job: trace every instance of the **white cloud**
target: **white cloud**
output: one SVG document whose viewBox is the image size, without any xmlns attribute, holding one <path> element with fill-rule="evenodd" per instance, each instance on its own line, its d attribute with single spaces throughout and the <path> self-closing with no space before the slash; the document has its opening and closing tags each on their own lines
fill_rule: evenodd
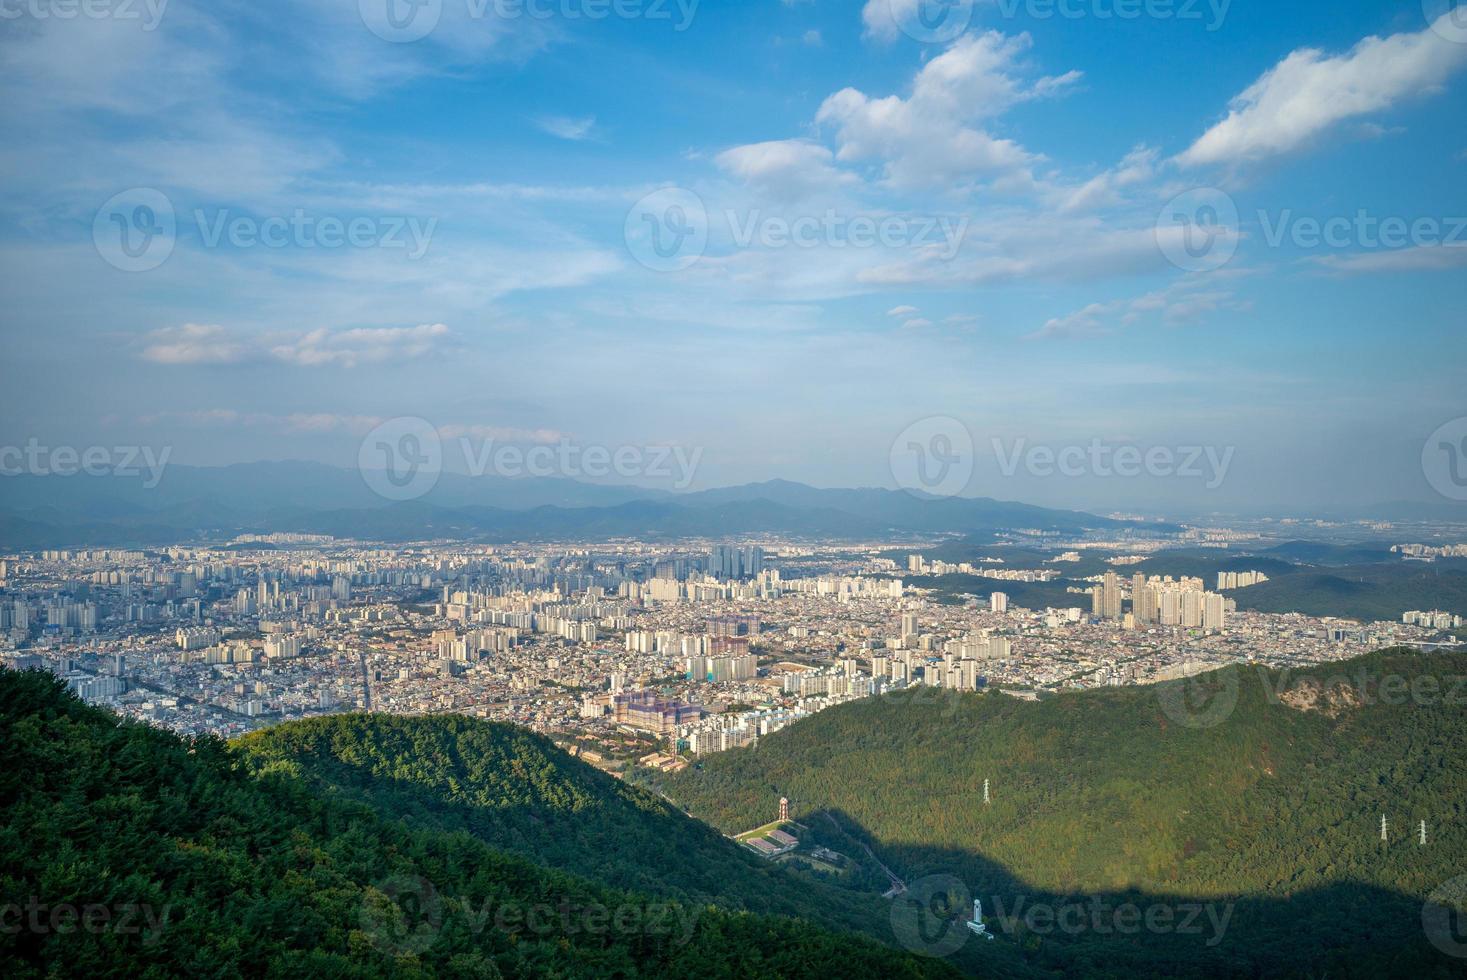
<svg viewBox="0 0 1467 980">
<path fill-rule="evenodd" d="M 1252 307 L 1249 303 L 1237 300 L 1231 290 L 1206 287 L 1216 276 L 1187 278 L 1162 289 L 1133 298 L 1092 303 L 1074 312 L 1048 320 L 1038 331 L 1029 335 L 1029 339 L 1081 338 L 1107 335 L 1115 332 L 1119 327 L 1132 325 L 1149 315 L 1154 315 L 1166 326 L 1180 326 L 1219 311 L 1243 312 Z"/>
<path fill-rule="evenodd" d="M 1323 256 L 1314 260 L 1315 264 L 1331 272 L 1344 275 L 1401 272 L 1450 270 L 1467 266 L 1467 245 L 1423 245 L 1408 248 L 1367 252 L 1341 256 L 1337 255 Z"/>
<path fill-rule="evenodd" d="M 1363 39 L 1345 54 L 1329 57 L 1316 48 L 1296 49 L 1233 100 L 1228 116 L 1210 129 L 1177 159 L 1182 165 L 1235 164 L 1259 159 L 1303 148 L 1339 122 L 1389 108 L 1400 100 L 1438 90 L 1451 74 L 1467 62 L 1467 44 L 1453 43 L 1430 27 L 1422 32 Z"/>
<path fill-rule="evenodd" d="M 1388 127 L 1372 121 L 1365 121 L 1354 128 L 1360 139 L 1369 141 L 1383 139 L 1390 136 L 1397 136 L 1406 133 L 1406 128 L 1402 126 L 1394 126 Z"/>
<path fill-rule="evenodd" d="M 234 428 L 257 429 L 288 433 L 306 433 L 317 434 L 339 432 L 364 434 L 386 421 L 380 417 L 331 413 L 300 413 L 280 414 L 242 411 L 231 409 L 209 409 L 185 412 L 163 412 L 139 417 L 140 424 L 151 426 L 174 423 L 197 428 Z"/>
<path fill-rule="evenodd" d="M 477 424 L 451 424 L 438 427 L 439 435 L 445 439 L 463 439 L 517 443 L 555 444 L 567 439 L 567 435 L 559 430 L 543 428 L 539 429 L 528 429 Z"/>
<path fill-rule="evenodd" d="M 763 142 L 735 147 L 719 154 L 715 162 L 727 174 L 781 198 L 797 198 L 842 184 L 854 183 L 857 179 L 853 175 L 841 173 L 833 164 L 834 156 L 828 148 L 810 140 L 791 139 Z"/>
<path fill-rule="evenodd" d="M 827 98 L 817 113 L 817 123 L 834 129 L 839 162 L 881 161 L 887 181 L 899 187 L 946 185 L 954 181 L 989 179 L 1020 187 L 1032 184 L 1031 169 L 1040 159 L 1014 141 L 994 136 L 973 124 L 998 115 L 1017 103 L 1062 91 L 1081 77 L 1077 71 L 1027 84 L 1016 75 L 1020 57 L 1032 44 L 1028 33 L 1011 37 L 995 32 L 964 36 L 917 72 L 909 98 L 894 95 L 876 99 L 849 87 Z"/>
<path fill-rule="evenodd" d="M 899 25 L 894 16 L 891 6 L 892 0 L 867 0 L 862 11 L 862 20 L 867 35 L 888 42 L 895 40 L 899 34 Z"/>
<path fill-rule="evenodd" d="M 299 412 L 284 414 L 215 408 L 195 411 L 155 413 L 139 417 L 139 423 L 150 426 L 177 424 L 193 428 L 232 428 L 261 430 L 291 434 L 316 434 L 343 433 L 362 435 L 381 425 L 386 419 L 378 416 L 321 412 Z M 531 429 L 473 423 L 450 423 L 436 427 L 440 437 L 446 440 L 461 439 L 518 443 L 555 444 L 569 438 L 563 431 L 547 428 Z"/>
<path fill-rule="evenodd" d="M 405 328 L 363 328 L 334 331 L 319 328 L 290 343 L 278 345 L 271 349 L 271 354 L 279 360 L 300 366 L 336 366 L 352 368 L 364 363 L 383 363 L 421 357 L 439 350 L 452 332 L 442 323 Z"/>
<path fill-rule="evenodd" d="M 237 363 L 251 356 L 247 347 L 230 339 L 222 326 L 189 323 L 175 328 L 161 328 L 148 334 L 148 344 L 140 354 L 144 360 L 167 365 L 200 365 Z"/>
<path fill-rule="evenodd" d="M 902 325 L 903 329 L 920 329 L 933 326 L 933 322 L 928 319 L 919 317 L 907 320 Z"/>
<path fill-rule="evenodd" d="M 920 312 L 917 307 L 908 305 L 900 305 L 886 312 L 888 316 L 898 318 L 910 317 Z"/>
<path fill-rule="evenodd" d="M 1031 336 L 1036 339 L 1049 338 L 1065 338 L 1103 335 L 1111 331 L 1102 325 L 1104 320 L 1112 316 L 1122 308 L 1123 304 L 1116 302 L 1093 303 L 1075 312 L 1048 320 L 1040 330 Z"/>
<path fill-rule="evenodd" d="M 1131 151 L 1116 168 L 1106 171 L 1077 188 L 1071 188 L 1058 192 L 1057 208 L 1063 213 L 1093 210 L 1122 203 L 1122 190 L 1147 182 L 1155 175 L 1158 152 L 1152 148 L 1140 146 Z"/>
<path fill-rule="evenodd" d="M 592 138 L 596 123 L 595 117 L 573 118 L 558 116 L 552 116 L 536 119 L 536 125 L 546 133 L 568 141 L 584 141 Z"/>
<path fill-rule="evenodd" d="M 289 339 L 233 338 L 222 326 L 187 324 L 180 327 L 155 330 L 147 335 L 147 345 L 140 354 L 143 360 L 166 365 L 220 365 L 262 360 L 272 360 L 303 367 L 331 366 L 349 368 L 370 363 L 384 363 L 419 358 L 441 350 L 451 340 L 451 331 L 443 324 L 430 324 L 407 328 L 360 328 L 335 331 L 319 329 Z"/>
</svg>

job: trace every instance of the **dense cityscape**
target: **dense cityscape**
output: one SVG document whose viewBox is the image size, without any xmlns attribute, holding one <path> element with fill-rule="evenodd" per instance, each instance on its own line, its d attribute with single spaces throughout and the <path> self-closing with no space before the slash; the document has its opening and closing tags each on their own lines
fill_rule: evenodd
<svg viewBox="0 0 1467 980">
<path fill-rule="evenodd" d="M 551 735 L 590 762 L 617 772 L 634 763 L 675 769 L 702 755 L 749 743 L 833 705 L 919 685 L 925 690 L 994 691 L 1031 700 L 1060 690 L 1157 683 L 1235 663 L 1299 666 L 1350 658 L 1381 647 L 1448 643 L 1463 619 L 1453 612 L 1408 611 L 1397 621 L 1368 622 L 1343 618 L 1237 610 L 1236 592 L 1268 580 L 1263 572 L 1219 572 L 1215 581 L 1125 571 L 1168 544 L 1195 542 L 1196 530 L 1165 539 L 1051 541 L 1041 567 L 1015 568 L 992 556 L 953 564 L 884 544 L 722 543 L 487 546 L 437 542 L 395 547 L 299 534 L 244 535 L 224 545 L 142 550 L 46 551 L 0 561 L 0 623 L 8 666 L 51 670 L 81 697 L 180 733 L 228 736 L 307 716 L 365 710 L 411 715 L 453 713 L 516 723 Z M 1010 600 L 1004 582 L 1050 582 L 1084 553 L 1113 568 L 1068 587 L 1069 601 L 1031 610 Z M 977 593 L 944 594 L 935 585 L 951 574 L 983 582 Z"/>
</svg>

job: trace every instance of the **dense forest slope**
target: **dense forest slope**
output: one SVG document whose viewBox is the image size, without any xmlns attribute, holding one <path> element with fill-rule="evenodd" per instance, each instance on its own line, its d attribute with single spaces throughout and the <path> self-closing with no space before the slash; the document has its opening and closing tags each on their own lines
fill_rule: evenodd
<svg viewBox="0 0 1467 980">
<path fill-rule="evenodd" d="M 832 926 L 878 932 L 889 912 L 876 895 L 861 895 L 794 876 L 679 811 L 652 793 L 625 783 L 567 755 L 547 739 L 519 727 L 451 716 L 415 717 L 340 715 L 280 725 L 236 740 L 234 746 L 257 772 L 279 771 L 304 779 L 321 794 L 372 804 L 382 815 L 441 830 L 467 832 L 494 847 L 613 886 L 694 904 L 711 902 L 747 911 L 800 916 Z"/>
<path fill-rule="evenodd" d="M 747 748 L 707 757 L 702 767 L 659 780 L 675 801 L 727 831 L 750 826 L 781 794 L 793 799 L 798 819 L 838 825 L 909 881 L 937 875 L 984 899 L 992 915 L 1023 901 L 1063 905 L 1076 895 L 1155 905 L 1207 903 L 1230 918 L 1215 942 L 1152 929 L 1130 937 L 1106 936 L 1098 928 L 1041 935 L 1008 922 L 1005 931 L 1048 966 L 1094 970 L 1246 975 L 1461 975 L 1467 961 L 1444 954 L 1423 927 L 1423 901 L 1467 870 L 1467 655 L 1394 650 L 1295 673 L 1240 666 L 1174 684 L 1070 693 L 1035 703 L 1006 696 L 914 691 L 833 708 Z M 1388 817 L 1388 841 L 1381 842 L 1381 815 Z M 1427 821 L 1427 844 L 1418 841 L 1421 820 Z"/>
<path fill-rule="evenodd" d="M 943 976 L 947 965 L 792 918 L 756 915 L 617 889 L 506 854 L 469 833 L 382 815 L 348 791 L 324 793 L 282 764 L 264 765 L 215 739 L 183 740 L 80 703 L 47 674 L 0 671 L 0 743 L 6 747 L 0 774 L 0 907 L 0 976 L 58 976 L 588 976 L 826 976 L 833 961 L 857 976 Z M 535 793 L 501 779 L 502 789 L 533 809 Z"/>
</svg>

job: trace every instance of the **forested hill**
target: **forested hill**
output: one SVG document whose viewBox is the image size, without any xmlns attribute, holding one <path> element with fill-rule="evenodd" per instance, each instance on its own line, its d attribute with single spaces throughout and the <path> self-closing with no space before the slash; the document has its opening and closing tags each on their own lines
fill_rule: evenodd
<svg viewBox="0 0 1467 980">
<path fill-rule="evenodd" d="M 6 916 L 0 935 L 0 976 L 292 976 L 825 977 L 835 961 L 851 976 L 941 977 L 951 972 L 945 964 L 791 918 L 754 915 L 615 889 L 498 851 L 472 835 L 383 817 L 372 807 L 319 788 L 277 766 L 259 773 L 219 739 L 184 740 L 77 702 L 49 674 L 0 671 L 0 855 L 0 904 Z"/>
<path fill-rule="evenodd" d="M 1227 933 L 1212 945 L 1172 936 L 1021 936 L 1055 966 L 1074 966 L 1076 956 L 1101 956 L 1115 975 L 1164 961 L 1176 972 L 1312 975 L 1460 975 L 1467 961 L 1442 954 L 1423 931 L 1423 900 L 1467 870 L 1467 655 L 1396 650 L 1294 673 L 1239 666 L 1176 684 L 1075 692 L 1032 703 L 1005 696 L 913 691 L 833 708 L 746 748 L 709 756 L 702 767 L 658 780 L 673 800 L 725 830 L 746 826 L 782 794 L 794 800 L 797 817 L 839 823 L 904 877 L 951 876 L 976 895 L 1013 904 L 1016 897 L 1125 896 L 1143 905 L 1194 900 L 1236 905 Z M 1381 815 L 1388 817 L 1388 841 L 1381 842 Z M 1421 820 L 1427 821 L 1427 844 L 1418 841 Z"/>
<path fill-rule="evenodd" d="M 606 884 L 695 904 L 711 902 L 748 911 L 801 916 L 832 926 L 879 932 L 889 916 L 886 906 L 876 895 L 862 895 L 794 876 L 687 816 L 646 790 L 628 785 L 566 754 L 547 739 L 519 727 L 453 716 L 411 717 L 341 715 L 284 724 L 237 739 L 234 746 L 257 772 L 280 771 L 304 779 L 321 794 L 372 804 L 383 815 L 442 830 L 465 831 L 496 848 Z"/>
</svg>

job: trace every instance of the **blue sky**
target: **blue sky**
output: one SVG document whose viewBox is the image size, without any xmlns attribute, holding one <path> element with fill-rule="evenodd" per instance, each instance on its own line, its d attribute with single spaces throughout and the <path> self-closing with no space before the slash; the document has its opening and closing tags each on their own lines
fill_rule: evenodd
<svg viewBox="0 0 1467 980">
<path fill-rule="evenodd" d="M 894 485 L 893 440 L 926 418 L 957 419 L 979 456 L 967 493 L 1098 508 L 1194 510 L 1440 499 L 1422 471 L 1422 445 L 1439 426 L 1467 414 L 1467 14 L 1438 1 L 1391 3 L 1140 2 L 1110 0 L 957 2 L 934 30 L 916 17 L 927 0 L 539 0 L 428 0 L 419 40 L 393 40 L 384 0 L 128 3 L 66 18 L 40 0 L 3 0 L 0 223 L 6 317 L 0 443 L 172 446 L 173 462 L 209 464 L 292 457 L 352 465 L 365 432 L 399 415 L 425 418 L 449 441 L 698 448 L 697 487 L 782 477 L 824 485 Z M 1226 480 L 1054 478 L 997 467 L 998 447 L 1090 445 L 1232 449 Z M 693 249 L 658 260 L 646 235 L 691 221 Z M 133 222 L 159 233 L 137 257 L 120 250 L 120 235 Z M 1335 222 L 1328 243 L 1309 222 Z M 336 244 L 332 224 L 359 234 Z"/>
</svg>

